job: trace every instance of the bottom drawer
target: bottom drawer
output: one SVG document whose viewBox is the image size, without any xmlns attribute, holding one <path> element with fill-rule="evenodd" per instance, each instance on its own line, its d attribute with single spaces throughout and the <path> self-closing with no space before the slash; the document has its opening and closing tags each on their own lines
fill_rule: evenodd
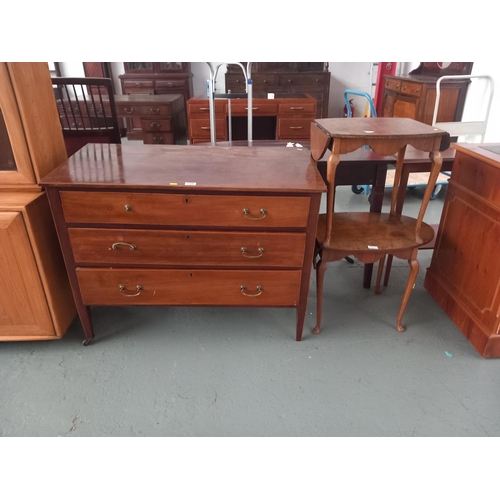
<svg viewBox="0 0 500 500">
<path fill-rule="evenodd" d="M 249 306 L 295 306 L 298 301 L 302 270 L 278 271 L 232 270 L 162 269 L 76 268 L 77 275 L 84 305 L 226 305 Z"/>
<path fill-rule="evenodd" d="M 155 132 L 143 132 L 143 140 L 144 144 L 174 144 L 174 137 L 173 133 L 167 132 L 169 133 Z"/>
</svg>

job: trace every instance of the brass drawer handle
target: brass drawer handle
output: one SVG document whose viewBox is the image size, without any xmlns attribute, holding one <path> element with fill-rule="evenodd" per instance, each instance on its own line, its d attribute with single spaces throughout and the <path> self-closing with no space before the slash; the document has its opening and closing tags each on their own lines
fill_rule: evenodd
<svg viewBox="0 0 500 500">
<path fill-rule="evenodd" d="M 402 90 L 406 90 L 406 85 L 403 85 Z"/>
<path fill-rule="evenodd" d="M 152 121 L 150 126 L 151 126 L 152 129 L 159 129 L 161 126 L 160 122 L 154 121 Z"/>
<path fill-rule="evenodd" d="M 126 242 L 115 242 L 112 246 L 111 248 L 114 250 L 118 250 L 120 247 L 121 246 L 128 246 L 131 252 L 132 251 L 137 249 L 137 247 L 135 244 L 131 244 Z"/>
<path fill-rule="evenodd" d="M 152 114 L 158 115 L 160 112 L 160 108 L 158 107 L 156 108 L 150 108 L 151 115 Z"/>
<path fill-rule="evenodd" d="M 125 293 L 126 291 L 126 287 L 123 285 L 119 285 L 119 292 L 123 295 L 127 297 L 134 297 L 140 295 L 140 294 L 143 289 L 144 288 L 140 285 L 137 285 L 136 287 L 137 293 Z"/>
<path fill-rule="evenodd" d="M 125 211 L 129 211 L 128 212 L 132 211 L 132 206 L 128 204 L 127 203 L 124 207 Z"/>
<path fill-rule="evenodd" d="M 136 82 L 134 83 L 135 87 L 142 87 L 142 84 L 138 82 Z"/>
<path fill-rule="evenodd" d="M 297 130 L 304 128 L 301 126 L 290 126 L 290 129 Z"/>
<path fill-rule="evenodd" d="M 134 109 L 133 107 L 129 108 L 124 108 L 125 113 L 130 114 L 132 114 Z"/>
<path fill-rule="evenodd" d="M 419 92 L 419 88 L 418 87 L 415 89 L 415 93 L 418 93 Z"/>
<path fill-rule="evenodd" d="M 200 107 L 199 110 L 202 111 L 209 111 L 210 109 L 211 108 L 204 107 Z"/>
<path fill-rule="evenodd" d="M 256 107 L 252 107 L 252 110 L 257 110 L 260 108 Z M 245 110 L 248 110 L 250 108 L 246 107 Z"/>
<path fill-rule="evenodd" d="M 262 286 L 256 286 L 257 293 L 247 293 L 246 291 L 246 287 L 245 285 L 241 285 L 240 289 L 242 294 L 249 297 L 256 297 L 262 294 L 263 290 Z"/>
<path fill-rule="evenodd" d="M 201 129 L 204 130 L 210 130 L 210 127 L 203 127 L 202 125 Z"/>
<path fill-rule="evenodd" d="M 305 108 L 301 107 L 290 107 L 290 110 L 302 110 Z"/>
<path fill-rule="evenodd" d="M 245 217 L 250 220 L 260 220 L 266 217 L 267 213 L 267 209 L 263 208 L 260 209 L 260 213 L 262 214 L 262 217 L 251 217 L 247 216 L 250 214 L 250 209 L 246 208 L 245 207 L 242 211 Z"/>
<path fill-rule="evenodd" d="M 258 254 L 256 255 L 251 255 L 247 254 L 247 248 L 245 247 L 241 247 L 241 251 L 243 256 L 247 258 L 257 258 L 262 257 L 262 256 L 264 252 L 264 248 L 260 247 L 258 249 Z"/>
<path fill-rule="evenodd" d="M 167 85 L 169 87 L 173 87 L 174 85 L 174 83 L 170 82 L 168 82 Z"/>
<path fill-rule="evenodd" d="M 155 144 L 164 143 L 164 138 L 161 134 L 161 136 L 155 136 L 157 135 L 153 136 L 153 143 Z"/>
</svg>

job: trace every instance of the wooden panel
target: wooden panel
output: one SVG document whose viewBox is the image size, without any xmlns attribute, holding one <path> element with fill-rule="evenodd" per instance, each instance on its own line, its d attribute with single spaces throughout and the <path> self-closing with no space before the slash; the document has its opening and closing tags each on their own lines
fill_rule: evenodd
<svg viewBox="0 0 500 500">
<path fill-rule="evenodd" d="M 296 306 L 298 299 L 302 270 L 279 271 L 235 270 L 210 270 L 188 269 L 169 270 L 163 269 L 117 269 L 77 268 L 76 272 L 84 304 L 89 305 L 203 305 L 272 306 Z M 245 287 L 244 292 L 252 296 L 243 295 L 241 286 Z M 120 292 L 120 286 L 126 287 Z M 137 291 L 137 285 L 143 288 Z M 258 287 L 262 287 L 260 294 Z"/>
<path fill-rule="evenodd" d="M 55 335 L 43 289 L 22 216 L 20 213 L 12 213 L 0 212 L 0 274 L 2 278 L 2 283 L 0 287 L 0 340 L 5 340 L 5 337 L 42 336 Z"/>
<path fill-rule="evenodd" d="M 16 97 L 37 182 L 67 159 L 67 155 L 58 112 L 51 82 L 50 72 L 47 63 L 19 63 L 13 62 L 7 64 L 12 84 Z"/>
<path fill-rule="evenodd" d="M 200 225 L 214 227 L 306 227 L 310 201 L 307 197 L 237 196 L 219 196 L 215 198 L 209 195 L 173 194 L 110 193 L 69 191 L 62 191 L 60 194 L 65 217 L 68 222 L 123 224 L 157 224 L 174 226 L 179 225 L 191 227 Z M 243 213 L 248 208 L 248 214 Z M 260 212 L 264 209 L 265 213 Z"/>
<path fill-rule="evenodd" d="M 256 233 L 246 232 L 180 231 L 150 230 L 70 228 L 69 233 L 76 263 L 106 264 L 208 266 L 227 267 L 232 266 L 251 267 L 302 267 L 306 235 L 302 233 Z"/>
</svg>

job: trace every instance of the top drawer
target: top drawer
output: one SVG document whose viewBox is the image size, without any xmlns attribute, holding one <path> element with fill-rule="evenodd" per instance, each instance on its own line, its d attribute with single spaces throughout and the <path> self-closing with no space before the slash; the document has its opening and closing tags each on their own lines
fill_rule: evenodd
<svg viewBox="0 0 500 500">
<path fill-rule="evenodd" d="M 209 116 L 210 108 L 209 102 L 207 98 L 207 102 L 203 102 L 193 103 L 188 101 L 187 105 L 189 114 L 193 114 L 198 113 L 203 114 Z M 226 104 L 226 100 L 214 100 L 216 113 L 225 113 Z"/>
<path fill-rule="evenodd" d="M 141 88 L 147 89 L 151 89 L 155 87 L 154 81 L 138 80 L 125 80 L 124 82 L 123 80 L 123 85 L 124 89 L 143 89 Z"/>
<path fill-rule="evenodd" d="M 156 87 L 159 89 L 172 89 L 176 88 L 181 89 L 185 87 L 186 85 L 186 81 L 184 80 L 156 80 Z"/>
<path fill-rule="evenodd" d="M 128 103 L 116 104 L 117 115 L 126 117 L 127 115 L 139 117 L 148 116 L 166 116 L 170 117 L 172 113 L 170 105 L 159 105 L 155 104 L 147 105 L 135 105 Z"/>
<path fill-rule="evenodd" d="M 310 201 L 309 197 L 249 196 L 175 194 L 100 192 L 60 191 L 60 195 L 65 218 L 67 222 L 72 223 L 147 225 L 226 227 L 307 227 Z"/>
<path fill-rule="evenodd" d="M 387 78 L 385 83 L 385 87 L 392 90 L 397 91 L 399 92 L 401 89 L 401 82 L 399 79 Z"/>
<path fill-rule="evenodd" d="M 305 116 L 310 115 L 314 116 L 316 111 L 316 102 L 307 102 L 283 103 L 280 103 L 279 108 L 279 115 L 296 115 Z"/>
<path fill-rule="evenodd" d="M 421 95 L 423 86 L 422 84 L 403 81 L 402 83 L 401 81 L 401 91 L 403 94 L 412 95 Z"/>
</svg>

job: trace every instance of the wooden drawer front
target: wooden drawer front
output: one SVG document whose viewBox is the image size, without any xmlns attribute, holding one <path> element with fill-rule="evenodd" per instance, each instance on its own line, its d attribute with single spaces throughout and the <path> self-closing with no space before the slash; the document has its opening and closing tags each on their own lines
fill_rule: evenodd
<svg viewBox="0 0 500 500">
<path fill-rule="evenodd" d="M 389 78 L 387 78 L 385 84 L 385 88 L 399 92 L 401 89 L 401 80 Z"/>
<path fill-rule="evenodd" d="M 309 139 L 310 135 L 310 128 L 313 118 L 308 119 L 300 118 L 278 118 L 278 139 L 291 139 L 296 138 L 305 139 Z"/>
<path fill-rule="evenodd" d="M 132 224 L 153 224 L 174 226 L 245 227 L 306 227 L 308 219 L 310 199 L 306 197 L 242 196 L 221 195 L 221 196 L 181 194 L 151 194 L 135 193 L 60 191 L 64 214 L 67 222 L 87 223 Z"/>
<path fill-rule="evenodd" d="M 316 103 L 312 102 L 308 102 L 304 103 L 279 103 L 279 115 L 308 115 L 315 116 L 316 110 Z"/>
<path fill-rule="evenodd" d="M 273 116 L 277 115 L 278 109 L 277 103 L 272 100 L 264 102 L 260 101 L 257 103 L 253 100 L 252 106 L 252 110 L 254 115 L 258 116 L 263 115 L 269 115 Z M 245 102 L 241 102 L 237 100 L 233 100 L 231 103 L 231 114 L 234 115 L 238 114 L 247 115 L 248 111 L 248 102 L 245 98 Z"/>
<path fill-rule="evenodd" d="M 225 305 L 252 306 L 295 306 L 298 301 L 301 276 L 301 270 L 271 270 L 267 271 L 249 270 L 152 269 L 123 269 L 77 268 L 76 272 L 78 277 L 83 303 L 87 305 Z"/>
<path fill-rule="evenodd" d="M 161 91 L 161 90 L 180 89 L 182 90 L 186 85 L 186 81 L 184 80 L 157 80 L 156 83 L 156 88 Z"/>
<path fill-rule="evenodd" d="M 202 118 L 196 119 L 189 119 L 190 136 L 193 137 L 210 140 L 211 136 L 210 127 L 210 120 Z M 225 118 L 218 118 L 215 120 L 216 134 L 216 139 L 225 139 L 226 135 L 226 122 Z"/>
<path fill-rule="evenodd" d="M 401 81 L 401 92 L 405 94 L 418 96 L 422 94 L 423 85 L 415 83 L 407 82 L 403 81 L 402 83 Z"/>
<path fill-rule="evenodd" d="M 210 109 L 208 99 L 206 103 L 188 103 L 188 114 L 200 114 L 209 116 Z M 226 101 L 216 100 L 215 103 L 215 109 L 216 113 L 224 114 L 226 107 Z"/>
<path fill-rule="evenodd" d="M 143 144 L 174 144 L 174 137 L 173 133 L 165 132 L 167 133 L 161 132 L 143 132 Z"/>
<path fill-rule="evenodd" d="M 117 104 L 117 115 L 126 117 L 127 115 L 139 117 L 171 116 L 171 109 L 169 105 L 149 105 L 145 106 L 125 104 Z"/>
<path fill-rule="evenodd" d="M 144 230 L 88 228 L 70 228 L 69 233 L 75 260 L 79 263 L 101 264 L 194 266 L 251 267 L 275 267 L 300 268 L 303 264 L 306 233 L 272 233 L 158 230 Z"/>
<path fill-rule="evenodd" d="M 157 120 L 150 118 L 142 118 L 141 121 L 142 130 L 146 132 L 170 132 L 172 129 L 172 125 L 170 120 Z"/>
<path fill-rule="evenodd" d="M 123 82 L 123 86 L 124 88 L 127 92 L 131 90 L 142 90 L 146 89 L 148 91 L 154 89 L 155 85 L 154 81 L 138 80 L 127 80 Z"/>
</svg>

